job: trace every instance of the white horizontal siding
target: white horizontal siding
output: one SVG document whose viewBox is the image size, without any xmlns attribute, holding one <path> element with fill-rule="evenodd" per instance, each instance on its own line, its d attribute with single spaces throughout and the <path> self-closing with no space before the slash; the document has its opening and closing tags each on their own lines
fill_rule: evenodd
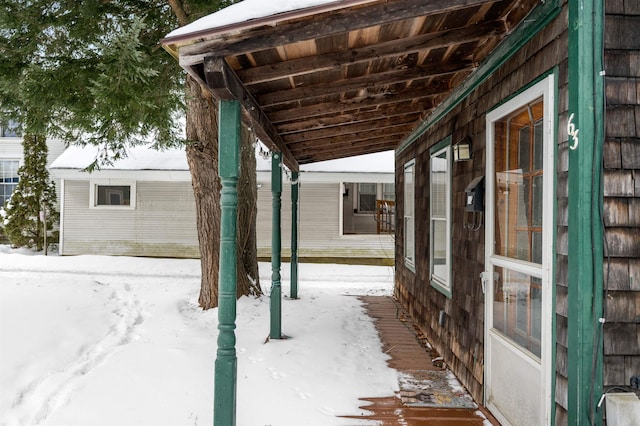
<svg viewBox="0 0 640 426">
<path fill-rule="evenodd" d="M 0 138 L 0 158 L 15 158 L 20 159 L 22 165 L 24 156 L 23 153 L 22 138 Z M 47 163 L 47 167 L 64 151 L 65 147 L 64 142 L 57 140 L 47 141 L 48 152 Z"/>
<path fill-rule="evenodd" d="M 190 182 L 136 182 L 136 210 L 103 209 L 89 208 L 89 180 L 65 180 L 65 198 L 63 255 L 90 254 L 181 257 L 199 257 L 196 227 L 195 203 Z M 393 237 L 388 235 L 341 235 L 340 224 L 340 210 L 341 188 L 340 183 L 303 183 L 300 188 L 299 207 L 299 257 L 328 257 L 393 259 Z M 259 256 L 271 256 L 271 238 L 272 196 L 269 183 L 263 183 L 258 193 L 257 235 Z M 290 253 L 291 227 L 291 208 L 290 185 L 285 183 L 281 199 L 282 205 L 282 254 L 287 257 Z"/>
<path fill-rule="evenodd" d="M 22 139 L 18 138 L 0 138 L 0 158 L 16 158 L 23 159 Z"/>
<path fill-rule="evenodd" d="M 394 244 L 393 237 L 389 235 L 341 235 L 340 222 L 341 183 L 310 183 L 306 182 L 301 185 L 299 193 L 299 232 L 298 249 L 299 257 L 339 257 L 392 259 L 394 255 Z M 260 256 L 270 256 L 271 248 L 272 195 L 269 183 L 263 183 L 258 192 L 258 216 L 257 228 L 258 250 Z M 282 254 L 287 257 L 290 253 L 291 227 L 291 198 L 290 184 L 284 184 L 282 195 L 281 233 L 282 241 Z"/>
<path fill-rule="evenodd" d="M 63 255 L 90 254 L 177 257 L 199 257 L 196 227 L 195 203 L 191 186 L 188 182 L 169 183 L 145 182 L 136 182 L 136 209 L 89 209 L 89 181 L 65 181 L 64 207 Z"/>
</svg>

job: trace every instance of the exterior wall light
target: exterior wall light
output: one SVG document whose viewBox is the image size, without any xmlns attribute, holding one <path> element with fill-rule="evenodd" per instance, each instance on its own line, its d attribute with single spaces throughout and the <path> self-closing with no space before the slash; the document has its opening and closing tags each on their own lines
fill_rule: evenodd
<svg viewBox="0 0 640 426">
<path fill-rule="evenodd" d="M 471 153 L 471 138 L 467 136 L 454 145 L 453 144 L 453 149 L 454 161 L 466 161 L 470 160 L 472 156 Z"/>
</svg>

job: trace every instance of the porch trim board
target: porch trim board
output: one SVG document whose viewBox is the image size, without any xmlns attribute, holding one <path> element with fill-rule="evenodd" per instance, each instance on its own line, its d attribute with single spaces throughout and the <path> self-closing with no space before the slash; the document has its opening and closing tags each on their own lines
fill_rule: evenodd
<svg viewBox="0 0 640 426">
<path fill-rule="evenodd" d="M 569 136 L 568 201 L 568 227 L 570 231 L 568 242 L 568 297 L 571 302 L 568 307 L 568 424 L 602 425 L 602 412 L 597 413 L 597 406 L 603 387 L 603 347 L 602 343 L 603 327 L 603 230 L 600 209 L 603 203 L 602 160 L 604 137 L 604 92 L 603 35 L 604 9 L 603 0 L 569 0 L 569 21 L 568 25 L 569 49 L 568 65 L 569 85 L 569 105 L 567 131 Z"/>
</svg>

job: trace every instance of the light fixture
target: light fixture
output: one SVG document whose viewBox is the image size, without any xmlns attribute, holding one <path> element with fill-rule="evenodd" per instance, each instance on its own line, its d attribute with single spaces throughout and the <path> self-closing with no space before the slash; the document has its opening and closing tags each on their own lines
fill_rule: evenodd
<svg viewBox="0 0 640 426">
<path fill-rule="evenodd" d="M 471 159 L 471 138 L 467 136 L 454 145 L 453 144 L 453 149 L 454 161 L 467 161 Z"/>
</svg>

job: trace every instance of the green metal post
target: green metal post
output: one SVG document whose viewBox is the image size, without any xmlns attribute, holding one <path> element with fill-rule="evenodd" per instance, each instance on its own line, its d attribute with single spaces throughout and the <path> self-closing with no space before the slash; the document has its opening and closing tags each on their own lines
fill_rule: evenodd
<svg viewBox="0 0 640 426">
<path fill-rule="evenodd" d="M 270 339 L 282 339 L 281 324 L 281 275 L 280 271 L 281 267 L 281 202 L 282 182 L 281 153 L 274 152 L 272 155 L 272 172 L 271 177 L 272 197 L 272 286 L 270 296 Z"/>
<path fill-rule="evenodd" d="M 219 291 L 217 357 L 215 361 L 214 407 L 214 426 L 234 426 L 236 422 L 236 392 L 237 374 L 236 339 L 235 335 L 237 274 L 236 269 L 236 227 L 238 198 L 237 187 L 239 171 L 240 113 L 240 103 L 235 100 L 222 100 L 219 106 L 219 175 L 222 183 L 221 200 L 220 264 L 219 269 Z"/>
<path fill-rule="evenodd" d="M 299 172 L 292 172 L 291 197 L 291 205 L 292 209 L 291 214 L 291 239 L 290 274 L 291 278 L 290 293 L 291 299 L 298 299 L 298 209 L 299 187 Z"/>
<path fill-rule="evenodd" d="M 600 183 L 604 117 L 603 104 L 602 46 L 603 40 L 603 0 L 569 0 L 569 51 L 568 55 L 569 105 L 567 131 L 569 135 L 568 252 L 568 425 L 601 425 L 602 413 L 596 413 L 596 406 L 602 391 L 602 344 L 600 340 L 603 325 L 600 320 L 602 313 L 603 285 L 602 281 L 603 250 L 601 222 L 599 216 L 601 187 Z"/>
</svg>

